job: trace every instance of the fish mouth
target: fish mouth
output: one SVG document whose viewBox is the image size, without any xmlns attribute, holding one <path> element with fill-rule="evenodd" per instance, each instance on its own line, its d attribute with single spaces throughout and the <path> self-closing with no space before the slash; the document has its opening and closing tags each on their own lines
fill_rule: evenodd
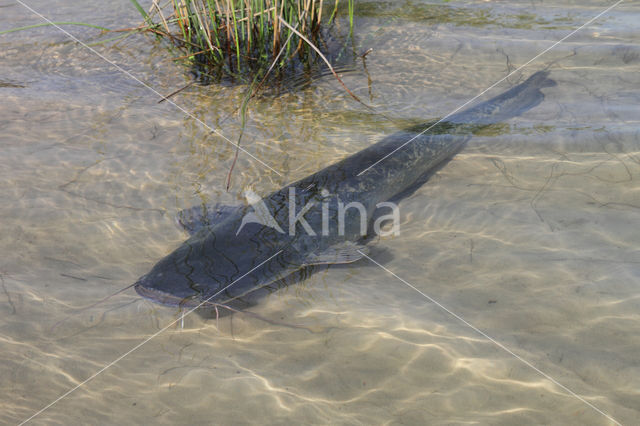
<svg viewBox="0 0 640 426">
<path fill-rule="evenodd" d="M 195 308 L 205 304 L 194 298 L 196 296 L 186 297 L 180 297 L 164 292 L 160 290 L 146 287 L 140 283 L 136 283 L 134 286 L 135 291 L 144 298 L 158 304 L 166 306 Z"/>
</svg>

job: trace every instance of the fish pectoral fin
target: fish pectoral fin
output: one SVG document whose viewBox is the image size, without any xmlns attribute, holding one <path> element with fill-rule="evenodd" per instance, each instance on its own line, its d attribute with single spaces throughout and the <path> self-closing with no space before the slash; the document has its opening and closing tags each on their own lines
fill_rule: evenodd
<svg viewBox="0 0 640 426">
<path fill-rule="evenodd" d="M 230 206 L 216 203 L 211 205 L 204 204 L 181 210 L 176 217 L 176 223 L 191 235 L 208 226 L 210 226 L 220 222 L 239 210 L 242 206 Z"/>
<path fill-rule="evenodd" d="M 342 264 L 354 262 L 364 257 L 369 251 L 366 246 L 347 241 L 329 247 L 321 252 L 316 252 L 308 254 L 305 259 L 305 265 L 330 264 Z"/>
</svg>

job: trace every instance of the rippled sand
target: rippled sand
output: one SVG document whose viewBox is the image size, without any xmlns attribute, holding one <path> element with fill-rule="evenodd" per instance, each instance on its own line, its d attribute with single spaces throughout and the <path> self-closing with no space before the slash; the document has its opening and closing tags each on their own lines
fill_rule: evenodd
<svg viewBox="0 0 640 426">
<path fill-rule="evenodd" d="M 0 423 L 20 423 L 169 324 L 169 328 L 33 419 L 33 424 L 473 424 L 614 424 L 636 424 L 640 416 L 640 308 L 638 286 L 640 275 L 640 139 L 638 115 L 640 72 L 638 5 L 624 4 L 529 65 L 523 76 L 548 66 L 559 86 L 545 90 L 546 100 L 527 114 L 476 138 L 401 206 L 401 236 L 383 238 L 372 246 L 371 257 L 403 280 L 366 261 L 322 270 L 262 299 L 248 312 L 211 320 L 149 303 L 130 290 L 79 311 L 131 284 L 187 237 L 172 220 L 178 210 L 205 201 L 240 204 L 244 188 L 263 195 L 361 149 L 399 128 L 445 115 L 606 8 L 605 3 L 447 3 L 462 14 L 440 24 L 416 12 L 415 17 L 367 14 L 358 21 L 357 51 L 372 47 L 365 73 L 361 63 L 343 77 L 347 85 L 381 114 L 375 114 L 352 101 L 329 76 L 300 91 L 254 101 L 242 145 L 283 176 L 240 154 L 229 193 L 223 187 L 234 153 L 233 147 L 143 87 L 52 28 L 0 36 L 0 217 L 0 381 L 3 390 Z M 183 68 L 173 65 L 169 52 L 141 35 L 115 45 L 97 46 L 98 51 L 161 93 L 169 93 L 188 81 Z M 234 113 L 242 98 L 244 87 L 192 87 L 173 100 L 235 142 L 241 125 Z M 97 22 L 112 27 L 139 22 L 127 0 L 112 8 L 78 7 L 67 1 L 33 2 L 32 6 L 53 19 Z M 16 3 L 1 8 L 0 29 L 38 23 L 38 19 Z M 490 10 L 490 20 L 472 26 L 459 24 L 469 14 Z M 487 94 L 492 96 L 520 81 L 518 73 Z M 93 30 L 70 28 L 80 39 L 96 41 Z"/>
</svg>

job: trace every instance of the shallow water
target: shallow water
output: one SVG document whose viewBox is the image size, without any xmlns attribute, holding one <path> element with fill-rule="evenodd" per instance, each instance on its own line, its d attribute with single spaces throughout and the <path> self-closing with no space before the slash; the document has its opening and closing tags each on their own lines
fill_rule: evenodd
<svg viewBox="0 0 640 426">
<path fill-rule="evenodd" d="M 356 51 L 374 50 L 343 81 L 376 110 L 375 114 L 356 103 L 328 76 L 301 90 L 252 102 L 242 145 L 276 172 L 241 153 L 227 193 L 224 184 L 235 151 L 228 142 L 202 128 L 194 116 L 236 141 L 241 123 L 235 112 L 245 88 L 221 86 L 193 87 L 174 98 L 187 115 L 105 61 L 52 27 L 0 36 L 0 182 L 0 285 L 0 381 L 3 390 L 0 423 L 18 424 L 147 339 L 153 338 L 30 421 L 35 424 L 285 424 L 316 423 L 349 424 L 613 424 L 636 424 L 640 416 L 640 250 L 640 132 L 638 116 L 640 93 L 639 5 L 623 3 L 487 93 L 497 94 L 547 65 L 559 86 L 545 89 L 546 101 L 522 116 L 477 138 L 401 205 L 401 236 L 383 238 L 372 246 L 371 256 L 407 283 L 367 261 L 324 270 L 266 297 L 248 313 L 210 320 L 149 303 L 129 290 L 82 312 L 77 311 L 131 284 L 187 237 L 172 220 L 178 210 L 204 201 L 240 204 L 245 188 L 263 195 L 365 147 L 397 129 L 449 113 L 612 4 L 601 2 L 466 2 L 361 2 L 358 10 Z M 159 93 L 170 93 L 190 78 L 161 45 L 142 35 L 94 48 Z M 40 0 L 27 3 L 50 19 L 92 22 L 112 28 L 137 25 L 138 13 L 125 0 L 105 5 Z M 15 2 L 0 3 L 0 30 L 42 21 Z M 89 43 L 100 39 L 95 30 L 66 26 L 72 34 Z"/>
</svg>

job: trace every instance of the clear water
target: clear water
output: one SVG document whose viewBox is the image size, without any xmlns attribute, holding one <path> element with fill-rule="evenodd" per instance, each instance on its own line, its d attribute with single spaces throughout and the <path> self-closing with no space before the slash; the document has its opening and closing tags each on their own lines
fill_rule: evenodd
<svg viewBox="0 0 640 426">
<path fill-rule="evenodd" d="M 262 300 L 251 312 L 211 320 L 193 314 L 180 321 L 180 311 L 144 301 L 131 289 L 83 311 L 77 311 L 131 284 L 187 237 L 172 221 L 177 210 L 205 201 L 239 204 L 246 188 L 263 195 L 357 151 L 401 127 L 447 114 L 612 4 L 597 1 L 515 2 L 361 2 L 358 7 L 356 50 L 375 49 L 343 81 L 378 112 L 374 114 L 354 101 L 328 76 L 299 91 L 253 101 L 242 145 L 281 176 L 241 153 L 227 193 L 224 183 L 234 154 L 233 147 L 129 77 L 52 27 L 0 36 L 0 285 L 0 381 L 3 393 L 0 423 L 19 423 L 174 321 L 179 321 L 34 418 L 33 424 L 472 424 L 613 424 L 587 402 L 625 425 L 640 420 L 640 185 L 640 89 L 640 9 L 637 2 L 625 2 L 524 68 L 523 77 L 548 66 L 559 86 L 547 89 L 545 102 L 490 134 L 480 135 L 401 206 L 401 236 L 383 238 L 372 247 L 372 258 L 496 341 L 490 340 L 379 267 L 365 261 L 321 271 Z M 172 62 L 170 53 L 151 38 L 140 35 L 94 49 L 159 92 L 169 93 L 189 81 L 185 69 Z M 236 112 L 244 87 L 191 87 L 173 101 L 235 142 L 241 125 Z M 112 28 L 135 26 L 141 19 L 128 1 L 98 3 L 36 0 L 27 4 L 53 20 L 90 22 Z M 42 22 L 18 3 L 7 0 L 0 4 L 0 30 Z M 102 40 L 95 30 L 64 27 L 86 43 Z M 517 73 L 486 94 L 494 96 L 520 80 Z"/>
</svg>

